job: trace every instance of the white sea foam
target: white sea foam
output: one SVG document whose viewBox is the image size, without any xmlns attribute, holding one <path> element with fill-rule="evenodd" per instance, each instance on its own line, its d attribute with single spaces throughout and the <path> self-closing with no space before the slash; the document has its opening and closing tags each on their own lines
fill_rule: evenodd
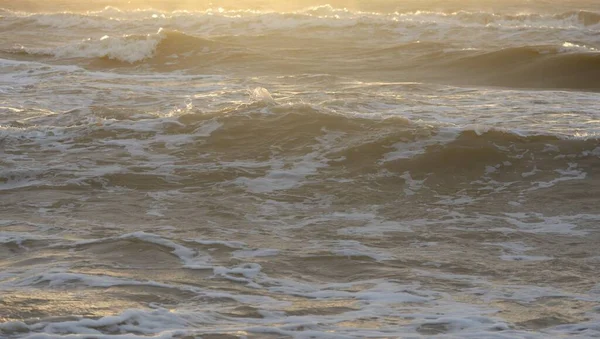
<svg viewBox="0 0 600 339">
<path fill-rule="evenodd" d="M 255 249 L 253 250 L 241 250 L 235 251 L 232 253 L 234 257 L 243 258 L 267 257 L 275 256 L 279 254 L 281 250 L 275 249 Z"/>
<path fill-rule="evenodd" d="M 147 310 L 149 311 L 132 309 L 124 312 L 118 315 L 102 317 L 98 319 L 82 318 L 76 320 L 59 322 L 43 321 L 30 325 L 18 322 L 12 322 L 5 324 L 0 329 L 9 330 L 16 333 L 28 330 L 34 332 L 38 332 L 38 334 L 31 334 L 26 336 L 27 339 L 58 338 L 88 338 L 91 336 L 95 338 L 108 338 L 112 339 L 119 338 L 123 339 L 146 338 L 151 334 L 153 338 L 170 339 L 184 334 L 188 331 L 181 331 L 189 324 L 186 319 L 175 313 L 165 309 Z M 139 334 L 117 335 L 104 334 L 102 329 L 116 328 L 125 333 L 137 333 Z M 75 335 L 62 335 L 70 333 Z"/>
<path fill-rule="evenodd" d="M 413 195 L 422 188 L 424 183 L 426 179 L 422 180 L 417 180 L 413 179 L 410 173 L 411 172 L 405 171 L 400 177 L 404 179 L 408 187 L 404 189 L 405 194 L 411 196 L 409 195 Z"/>
<path fill-rule="evenodd" d="M 450 13 L 444 12 L 422 11 L 414 11 L 416 12 L 399 13 L 394 17 L 400 21 L 404 21 L 422 23 L 434 23 L 447 26 L 482 27 L 489 27 L 509 29 L 535 28 L 540 29 L 580 29 L 585 27 L 578 17 L 578 13 L 574 12 L 570 15 L 556 16 L 558 15 L 548 15 L 526 14 L 507 15 L 483 12 L 458 11 Z"/>
<path fill-rule="evenodd" d="M 558 169 L 554 171 L 562 176 L 546 182 L 537 181 L 531 183 L 533 187 L 528 190 L 531 191 L 553 187 L 558 183 L 567 181 L 578 180 L 582 180 L 587 177 L 587 173 L 580 169 L 578 169 L 578 164 L 574 163 L 569 163 L 568 168 L 564 170 Z M 528 172 L 523 174 L 529 174 Z"/>
<path fill-rule="evenodd" d="M 366 214 L 362 217 L 372 216 L 372 219 L 363 218 L 359 215 L 347 216 L 342 216 L 336 213 L 337 217 L 331 219 L 334 220 L 355 220 L 364 222 L 364 226 L 354 227 L 347 227 L 338 231 L 339 234 L 348 235 L 353 235 L 365 237 L 379 237 L 387 233 L 404 232 L 413 232 L 412 226 L 418 226 L 418 223 L 411 221 L 402 221 L 386 220 L 371 214 Z"/>
<path fill-rule="evenodd" d="M 252 100 L 269 104 L 276 104 L 276 103 L 271 94 L 268 90 L 262 87 L 257 87 L 250 91 L 250 95 L 252 99 Z"/>
<path fill-rule="evenodd" d="M 246 186 L 249 192 L 256 193 L 268 193 L 276 191 L 292 189 L 301 185 L 307 175 L 315 174 L 319 168 L 325 167 L 325 165 L 319 162 L 316 158 L 320 155 L 315 152 L 304 156 L 294 163 L 291 168 L 286 168 L 285 162 L 272 162 L 272 168 L 266 176 L 252 179 L 244 177 L 240 177 L 234 181 L 235 184 Z"/>
<path fill-rule="evenodd" d="M 461 206 L 473 204 L 473 203 L 479 199 L 475 198 L 474 198 L 470 196 L 462 194 L 459 194 L 455 196 L 435 196 L 442 199 L 434 203 L 438 205 L 457 206 Z"/>
<path fill-rule="evenodd" d="M 521 173 L 521 176 L 524 178 L 526 178 L 534 175 L 539 172 L 541 172 L 535 165 L 531 171 Z"/>
<path fill-rule="evenodd" d="M 196 129 L 193 133 L 196 136 L 204 137 L 208 137 L 214 132 L 221 128 L 224 124 L 215 120 L 211 120 L 203 124 Z"/>
<path fill-rule="evenodd" d="M 220 277 L 224 278 L 231 281 L 245 283 L 250 287 L 257 288 L 263 287 L 254 280 L 260 274 L 262 269 L 261 265 L 254 263 L 244 264 L 230 268 L 219 266 L 213 268 L 214 275 Z"/>
<path fill-rule="evenodd" d="M 350 227 L 339 230 L 339 234 L 367 236 L 380 236 L 388 232 L 410 232 L 420 227 L 439 226 L 451 227 L 462 230 L 469 229 L 470 225 L 492 225 L 502 222 L 515 228 L 496 228 L 490 229 L 495 231 L 561 234 L 573 236 L 581 236 L 586 234 L 595 221 L 600 220 L 600 216 L 595 214 L 581 214 L 554 216 L 547 216 L 541 213 L 529 212 L 506 213 L 498 215 L 478 213 L 470 214 L 461 213 L 456 209 L 448 210 L 431 208 L 429 218 L 404 220 L 400 221 L 384 220 L 371 213 L 349 214 L 336 214 L 338 217 L 329 217 L 322 220 L 366 220 L 365 225 L 361 227 Z M 368 218 L 372 218 L 373 222 L 367 222 Z"/>
<path fill-rule="evenodd" d="M 3 72 L 0 72 L 0 87 L 7 93 L 14 93 L 20 90 L 32 88 L 43 81 L 47 81 L 53 78 L 57 78 L 64 79 L 65 75 L 74 74 L 79 74 L 85 72 L 81 67 L 70 65 L 51 65 L 35 62 L 10 60 L 8 59 L 0 59 L 0 68 Z M 5 104 L 8 102 L 4 101 L 1 103 Z M 48 109 L 46 106 L 44 109 Z"/>
<path fill-rule="evenodd" d="M 346 240 L 339 240 L 331 243 L 332 246 L 331 253 L 342 256 L 350 258 L 355 257 L 368 257 L 373 259 L 377 261 L 390 260 L 395 258 L 384 251 L 375 249 L 364 245 L 358 241 Z"/>
<path fill-rule="evenodd" d="M 568 216 L 545 216 L 539 213 L 505 213 L 506 218 L 499 218 L 515 226 L 520 230 L 524 232 L 537 233 L 553 233 L 569 235 L 584 235 L 587 233 L 585 229 L 580 229 L 579 224 L 600 219 L 600 216 L 596 215 L 587 215 L 583 214 Z"/>
<path fill-rule="evenodd" d="M 421 139 L 421 138 L 411 142 L 402 142 L 394 144 L 395 151 L 387 153 L 381 161 L 382 163 L 389 162 L 401 159 L 409 159 L 419 155 L 424 154 L 427 150 L 427 148 L 436 145 L 444 145 L 456 139 L 459 135 L 460 131 L 454 128 L 440 128 L 439 131 Z"/>
<path fill-rule="evenodd" d="M 109 338 L 140 338 L 144 336 L 167 338 L 215 333 L 273 333 L 295 337 L 336 338 L 352 338 L 368 336 L 401 336 L 426 337 L 421 331 L 430 327 L 442 331 L 440 335 L 451 337 L 496 338 L 544 338 L 542 333 L 512 330 L 495 308 L 459 302 L 447 294 L 423 289 L 417 284 L 405 284 L 384 279 L 363 280 L 346 283 L 327 283 L 323 284 L 271 278 L 262 273 L 259 265 L 245 264 L 229 268 L 215 267 L 215 276 L 246 284 L 251 287 L 294 298 L 309 298 L 305 302 L 325 302 L 332 305 L 347 305 L 348 309 L 337 314 L 315 315 L 310 313 L 292 316 L 280 311 L 280 307 L 289 308 L 291 303 L 250 296 L 238 295 L 239 301 L 260 309 L 261 318 L 244 318 L 215 315 L 211 306 L 205 306 L 201 309 L 188 309 L 183 306 L 168 311 L 161 308 L 153 310 L 127 310 L 119 314 L 96 319 L 84 318 L 61 320 L 42 320 L 26 323 L 16 321 L 0 324 L 0 330 L 10 334 L 23 334 L 32 338 L 88 337 Z M 460 294 L 478 297 L 487 303 L 497 300 L 513 300 L 521 302 L 531 302 L 548 297 L 572 298 L 576 300 L 591 301 L 596 300 L 588 296 L 532 286 L 504 285 L 488 281 L 484 278 L 465 275 L 455 275 L 421 270 L 414 273 L 436 279 L 452 280 L 474 284 L 474 288 L 464 288 Z M 125 283 L 121 278 L 111 281 L 95 281 L 94 276 L 66 275 L 58 273 L 54 278 L 55 282 L 69 285 L 79 280 L 100 287 Z M 339 326 L 345 322 L 360 321 L 367 318 L 379 325 L 375 328 Z M 229 293 L 207 292 L 210 297 L 232 297 Z M 382 319 L 402 319 L 403 325 L 389 324 Z M 567 333 L 568 329 L 556 327 L 549 329 L 552 333 Z M 115 331 L 130 334 L 114 335 Z"/>
<path fill-rule="evenodd" d="M 563 43 L 561 51 L 566 52 L 599 52 L 599 50 L 595 48 L 584 45 L 581 45 L 569 42 L 564 42 L 566 43 Z"/>
<path fill-rule="evenodd" d="M 503 250 L 503 254 L 499 257 L 503 260 L 508 261 L 542 261 L 554 259 L 552 257 L 535 255 L 529 255 L 523 254 L 533 250 L 535 248 L 529 247 L 522 243 L 505 242 L 503 243 L 489 243 L 488 245 L 501 247 Z"/>
<path fill-rule="evenodd" d="M 327 167 L 329 162 L 325 155 L 331 149 L 326 149 L 334 140 L 340 138 L 343 134 L 323 130 L 324 135 L 316 139 L 318 143 L 313 147 L 314 151 L 301 156 L 286 160 L 272 159 L 269 163 L 271 168 L 265 176 L 256 178 L 241 177 L 234 180 L 235 184 L 246 186 L 248 191 L 254 193 L 269 193 L 277 191 L 293 189 L 304 185 L 307 177 L 317 174 L 319 169 Z"/>
</svg>

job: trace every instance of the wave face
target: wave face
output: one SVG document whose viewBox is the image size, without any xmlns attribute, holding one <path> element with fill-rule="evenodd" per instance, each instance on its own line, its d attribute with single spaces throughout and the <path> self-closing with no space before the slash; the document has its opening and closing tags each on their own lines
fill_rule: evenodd
<svg viewBox="0 0 600 339">
<path fill-rule="evenodd" d="M 0 4 L 0 85 L 0 338 L 332 338 L 590 338 L 600 336 L 599 237 L 600 207 L 600 93 L 600 7 L 578 0 L 557 3 L 448 1 L 424 5 L 416 1 L 356 1 L 351 4 L 278 9 L 236 4 L 223 8 L 185 8 L 184 2 L 128 4 L 123 7 L 87 7 L 67 1 L 52 1 L 52 8 L 31 2 Z"/>
</svg>

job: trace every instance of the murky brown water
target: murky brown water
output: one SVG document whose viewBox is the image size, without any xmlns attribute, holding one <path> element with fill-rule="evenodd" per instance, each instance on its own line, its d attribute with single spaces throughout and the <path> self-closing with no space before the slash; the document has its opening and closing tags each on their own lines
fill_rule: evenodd
<svg viewBox="0 0 600 339">
<path fill-rule="evenodd" d="M 599 170 L 600 162 L 598 95 L 600 13 L 593 3 L 528 4 L 438 3 L 416 8 L 384 2 L 308 7 L 314 4 L 290 4 L 284 9 L 264 3 L 247 4 L 253 11 L 230 7 L 140 9 L 99 6 L 87 12 L 69 2 L 47 4 L 1 2 L 0 21 L 0 338 L 363 338 L 590 338 L 600 336 Z"/>
</svg>

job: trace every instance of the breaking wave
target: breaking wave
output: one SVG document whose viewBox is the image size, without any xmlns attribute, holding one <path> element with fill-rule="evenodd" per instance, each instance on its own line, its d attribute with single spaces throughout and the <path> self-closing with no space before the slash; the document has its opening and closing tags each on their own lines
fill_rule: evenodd
<svg viewBox="0 0 600 339">
<path fill-rule="evenodd" d="M 279 105 L 269 96 L 263 101 L 264 92 L 256 102 L 211 113 L 192 112 L 176 117 L 136 121 L 126 117 L 99 125 L 87 116 L 82 124 L 73 118 L 69 126 L 40 129 L 37 125 L 3 129 L 3 141 L 6 145 L 26 147 L 33 142 L 64 142 L 71 140 L 87 147 L 135 142 L 144 151 L 135 153 L 139 168 L 147 166 L 148 170 L 131 172 L 126 164 L 106 168 L 106 172 L 65 170 L 58 167 L 32 172 L 4 172 L 0 180 L 7 190 L 27 186 L 45 188 L 50 180 L 56 185 L 80 189 L 97 183 L 134 188 L 141 182 L 146 187 L 175 188 L 190 183 L 185 173 L 200 163 L 215 170 L 225 165 L 219 154 L 228 156 L 240 163 L 269 157 L 271 147 L 275 140 L 282 156 L 303 158 L 302 169 L 290 185 L 284 184 L 271 187 L 294 187 L 296 181 L 330 167 L 347 169 L 350 180 L 355 180 L 368 173 L 377 173 L 384 169 L 396 173 L 428 173 L 441 178 L 454 178 L 457 184 L 468 182 L 502 167 L 502 174 L 510 173 L 515 181 L 534 182 L 540 177 L 520 175 L 540 168 L 550 173 L 556 170 L 569 172 L 568 178 L 580 176 L 579 169 L 569 169 L 574 162 L 581 163 L 589 174 L 600 167 L 599 136 L 580 137 L 540 132 L 511 130 L 482 126 L 447 127 L 413 122 L 401 117 L 378 119 L 339 114 L 305 104 Z M 153 149 L 160 149 L 163 143 L 177 145 L 168 147 L 163 155 L 177 160 L 178 165 L 168 165 L 178 173 L 167 174 L 154 169 L 151 160 L 155 157 Z M 225 166 L 221 175 L 225 179 L 235 180 L 235 172 Z M 337 136 L 329 139 L 323 133 Z M 151 162 L 143 166 L 145 157 Z M 192 178 L 198 174 L 188 173 Z M 42 131 L 56 131 L 48 134 Z"/>
<path fill-rule="evenodd" d="M 164 24 L 175 21 L 184 26 L 207 24 L 211 26 L 238 21 L 244 21 L 248 24 L 253 24 L 254 28 L 261 26 L 268 29 L 285 28 L 300 28 L 307 25 L 338 27 L 369 24 L 374 25 L 406 23 L 429 23 L 454 25 L 507 27 L 570 28 L 592 28 L 600 23 L 600 13 L 585 10 L 571 11 L 555 14 L 518 13 L 512 14 L 477 11 L 456 11 L 452 12 L 426 11 L 402 12 L 370 12 L 354 11 L 343 8 L 338 8 L 328 5 L 323 5 L 292 12 L 284 12 L 276 13 L 268 11 L 244 10 L 225 10 L 221 8 L 213 8 L 202 11 L 179 11 L 167 12 L 153 9 L 129 11 L 123 11 L 111 6 L 101 11 L 82 13 L 75 12 L 32 14 L 4 10 L 8 17 L 15 17 L 21 19 L 21 25 L 37 25 L 58 28 L 112 28 L 125 25 L 131 22 Z"/>
<path fill-rule="evenodd" d="M 35 56 L 50 56 L 61 59 L 70 59 L 74 58 L 93 59 L 98 58 L 133 64 L 156 58 L 165 62 L 167 58 L 175 59 L 181 56 L 189 56 L 193 53 L 208 53 L 215 52 L 222 45 L 214 41 L 192 36 L 176 31 L 168 31 L 161 28 L 157 33 L 142 35 L 104 36 L 99 39 L 88 39 L 81 42 L 50 48 L 28 48 L 22 47 L 12 50 L 16 53 L 22 53 Z"/>
</svg>

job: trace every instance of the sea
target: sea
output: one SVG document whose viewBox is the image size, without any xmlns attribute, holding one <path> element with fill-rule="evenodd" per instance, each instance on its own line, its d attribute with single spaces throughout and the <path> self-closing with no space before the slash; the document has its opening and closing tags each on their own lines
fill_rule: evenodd
<svg viewBox="0 0 600 339">
<path fill-rule="evenodd" d="M 478 1 L 228 1 L 144 1 L 4 0 L 0 2 L 0 338 L 178 339 L 305 338 L 600 338 L 600 2 L 580 0 Z"/>
</svg>

